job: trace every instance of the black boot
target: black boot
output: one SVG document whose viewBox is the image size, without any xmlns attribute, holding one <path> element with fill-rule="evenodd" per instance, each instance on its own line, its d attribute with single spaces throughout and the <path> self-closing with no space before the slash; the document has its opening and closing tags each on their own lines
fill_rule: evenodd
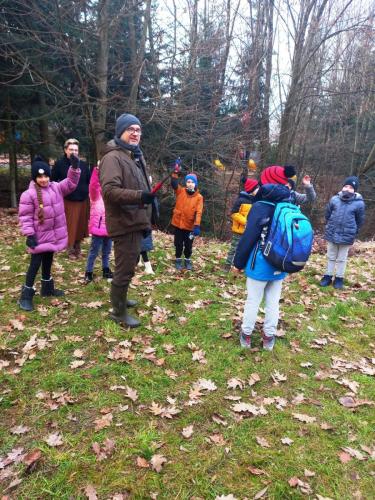
<svg viewBox="0 0 375 500">
<path fill-rule="evenodd" d="M 112 312 L 110 316 L 115 322 L 123 324 L 128 327 L 133 328 L 140 326 L 140 321 L 134 317 L 130 316 L 127 312 L 127 296 L 128 286 L 118 286 L 112 283 L 111 286 L 111 291 L 110 295 L 112 307 Z"/>
<path fill-rule="evenodd" d="M 44 297 L 52 296 L 59 297 L 64 296 L 64 292 L 61 290 L 55 288 L 54 285 L 54 280 L 51 278 L 48 280 L 41 279 L 41 296 Z"/>
<path fill-rule="evenodd" d="M 102 271 L 103 278 L 107 279 L 111 279 L 113 278 L 113 274 L 109 267 L 105 268 L 103 268 Z"/>
<path fill-rule="evenodd" d="M 21 291 L 21 295 L 19 300 L 18 303 L 21 309 L 25 310 L 26 311 L 32 311 L 33 309 L 33 297 L 35 293 L 35 291 L 32 287 L 23 286 Z"/>
</svg>

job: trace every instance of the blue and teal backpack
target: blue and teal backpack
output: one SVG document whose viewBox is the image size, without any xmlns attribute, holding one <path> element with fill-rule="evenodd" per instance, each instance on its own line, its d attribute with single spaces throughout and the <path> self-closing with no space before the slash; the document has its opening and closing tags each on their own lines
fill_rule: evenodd
<svg viewBox="0 0 375 500">
<path fill-rule="evenodd" d="M 288 202 L 279 202 L 276 206 L 272 221 L 269 226 L 261 245 L 262 253 L 266 260 L 272 264 L 277 269 L 289 273 L 294 273 L 303 269 L 307 262 L 312 251 L 313 237 L 313 229 L 308 217 L 303 214 L 298 206 Z M 261 203 L 276 205 L 269 202 L 261 201 Z"/>
</svg>

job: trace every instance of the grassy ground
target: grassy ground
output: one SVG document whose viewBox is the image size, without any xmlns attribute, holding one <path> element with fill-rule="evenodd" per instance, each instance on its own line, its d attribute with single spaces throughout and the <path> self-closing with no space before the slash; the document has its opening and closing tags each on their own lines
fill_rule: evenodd
<svg viewBox="0 0 375 500">
<path fill-rule="evenodd" d="M 248 353 L 239 347 L 237 331 L 245 296 L 244 276 L 224 275 L 219 270 L 227 245 L 200 239 L 194 251 L 195 273 L 175 274 L 172 265 L 172 238 L 156 233 L 156 248 L 151 257 L 157 274 L 151 278 L 138 271 L 132 286 L 132 296 L 138 298 L 142 328 L 126 331 L 107 320 L 109 284 L 99 277 L 88 286 L 83 286 L 84 262 L 72 263 L 59 254 L 54 265 L 54 279 L 66 292 L 65 300 L 35 298 L 35 312 L 24 315 L 15 305 L 28 261 L 15 216 L 2 218 L 0 252 L 0 412 L 0 491 L 12 499 L 107 499 L 136 498 L 180 499 L 251 498 L 293 499 L 305 498 L 374 499 L 375 415 L 374 249 L 364 249 L 350 260 L 347 288 L 341 292 L 317 287 L 317 280 L 324 267 L 324 256 L 314 255 L 307 271 L 288 278 L 284 286 L 280 332 L 274 352 L 261 351 L 259 331 L 254 334 L 254 348 Z"/>
</svg>

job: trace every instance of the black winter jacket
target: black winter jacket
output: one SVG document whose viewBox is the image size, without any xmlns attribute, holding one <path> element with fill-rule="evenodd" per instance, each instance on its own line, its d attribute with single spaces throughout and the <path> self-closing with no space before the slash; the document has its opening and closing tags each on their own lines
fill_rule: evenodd
<svg viewBox="0 0 375 500">
<path fill-rule="evenodd" d="M 81 171 L 81 175 L 76 189 L 70 194 L 64 198 L 71 201 L 84 201 L 88 199 L 89 193 L 89 186 L 91 174 L 89 168 L 86 163 L 80 160 L 79 167 Z M 67 176 L 68 171 L 70 166 L 70 161 L 65 154 L 62 158 L 57 161 L 52 169 L 51 180 L 58 182 L 64 180 Z"/>
</svg>

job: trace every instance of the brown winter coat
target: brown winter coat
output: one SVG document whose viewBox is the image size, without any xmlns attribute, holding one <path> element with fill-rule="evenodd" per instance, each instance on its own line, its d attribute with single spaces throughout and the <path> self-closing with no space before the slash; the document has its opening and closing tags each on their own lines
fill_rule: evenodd
<svg viewBox="0 0 375 500">
<path fill-rule="evenodd" d="M 150 187 L 147 178 L 146 170 L 143 171 L 132 158 L 132 153 L 121 148 L 112 140 L 104 148 L 102 157 L 99 168 L 100 174 L 100 181 L 105 208 L 107 229 L 110 237 L 120 236 L 125 234 L 150 228 L 151 205 L 143 206 L 141 200 L 141 195 L 142 191 L 149 191 Z"/>
<path fill-rule="evenodd" d="M 200 225 L 203 209 L 203 196 L 197 191 L 191 195 L 187 193 L 186 189 L 179 185 L 175 190 L 176 198 L 176 204 L 174 210 L 173 209 L 172 225 L 180 229 L 191 231 L 195 225 Z"/>
</svg>

